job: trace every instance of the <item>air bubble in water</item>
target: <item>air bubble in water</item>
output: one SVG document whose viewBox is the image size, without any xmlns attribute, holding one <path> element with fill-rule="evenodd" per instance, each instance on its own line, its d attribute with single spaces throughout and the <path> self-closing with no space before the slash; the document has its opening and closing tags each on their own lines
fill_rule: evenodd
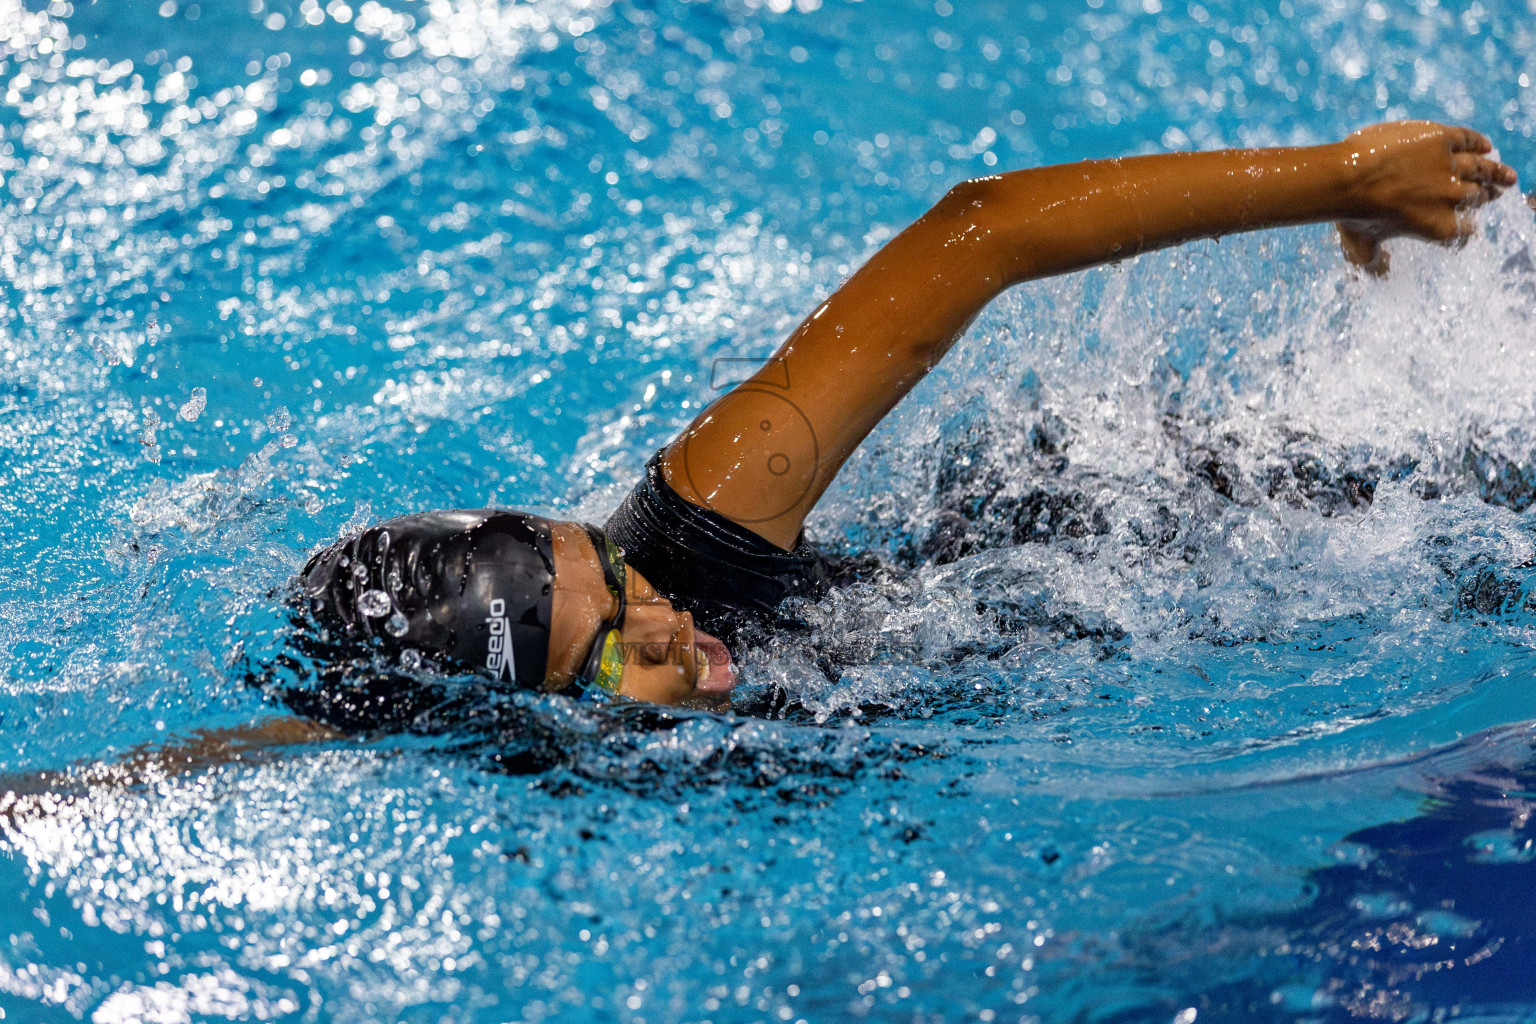
<svg viewBox="0 0 1536 1024">
<path fill-rule="evenodd" d="M 366 579 L 368 575 L 368 571 L 365 565 L 361 562 L 357 562 L 352 565 L 351 570 L 352 576 L 360 582 Z"/>
<path fill-rule="evenodd" d="M 409 621 L 399 611 L 395 611 L 386 621 L 385 628 L 392 635 L 398 637 L 403 636 L 409 628 Z M 377 590 L 369 593 L 379 593 Z"/>
<path fill-rule="evenodd" d="M 399 661 L 403 668 L 413 671 L 418 670 L 422 667 L 423 661 L 423 657 L 420 651 L 413 648 L 408 648 L 401 652 Z"/>
<path fill-rule="evenodd" d="M 192 390 L 188 401 L 179 407 L 178 415 L 181 419 L 188 422 L 192 422 L 198 419 L 206 407 L 206 390 L 200 386 Z"/>
<path fill-rule="evenodd" d="M 379 617 L 391 612 L 392 604 L 388 595 L 381 590 L 374 589 L 365 591 L 357 598 L 357 607 L 360 612 L 370 617 Z"/>
</svg>

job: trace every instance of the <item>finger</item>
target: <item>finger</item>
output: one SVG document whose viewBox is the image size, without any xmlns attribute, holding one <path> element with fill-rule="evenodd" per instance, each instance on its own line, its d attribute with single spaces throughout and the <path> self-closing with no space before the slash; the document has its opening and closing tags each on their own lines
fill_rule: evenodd
<svg viewBox="0 0 1536 1024">
<path fill-rule="evenodd" d="M 1497 198 L 1500 190 L 1488 185 L 1467 182 L 1462 185 L 1462 199 L 1457 205 L 1458 210 L 1473 210 Z"/>
<path fill-rule="evenodd" d="M 1375 263 L 1382 250 L 1379 240 L 1365 233 L 1347 228 L 1341 224 L 1337 226 L 1342 251 L 1347 261 L 1357 266 L 1367 267 Z"/>
<path fill-rule="evenodd" d="M 1474 214 L 1468 212 L 1457 215 L 1457 232 L 1454 240 L 1455 244 L 1464 244 L 1479 233 L 1479 222 Z"/>
<path fill-rule="evenodd" d="M 1454 130 L 1452 137 L 1452 152 L 1486 153 L 1491 151 L 1493 147 L 1490 139 L 1481 133 L 1469 128 L 1464 127 Z"/>
<path fill-rule="evenodd" d="M 1424 240 L 1441 244 L 1453 244 L 1459 239 L 1461 230 L 1460 219 L 1463 214 L 1458 206 L 1449 204 L 1426 213 L 1422 219 L 1417 220 L 1411 233 Z"/>
<path fill-rule="evenodd" d="M 1378 278 L 1383 278 L 1387 276 L 1390 270 L 1390 254 L 1386 247 L 1378 243 L 1375 254 L 1370 262 L 1362 265 L 1361 269 L 1370 276 Z"/>
<path fill-rule="evenodd" d="M 1425 237 L 1445 247 L 1458 248 L 1463 246 L 1472 238 L 1479 234 L 1479 225 L 1476 214 L 1468 209 L 1456 213 L 1448 220 L 1440 222 L 1432 232 Z"/>
<path fill-rule="evenodd" d="M 1506 187 L 1516 184 L 1517 178 L 1514 169 L 1500 162 L 1468 153 L 1456 153 L 1453 158 L 1453 171 L 1461 180 Z"/>
<path fill-rule="evenodd" d="M 1388 273 L 1390 262 L 1388 251 L 1378 238 L 1338 223 L 1337 229 L 1343 253 L 1347 261 L 1357 270 L 1375 277 L 1384 277 Z"/>
</svg>

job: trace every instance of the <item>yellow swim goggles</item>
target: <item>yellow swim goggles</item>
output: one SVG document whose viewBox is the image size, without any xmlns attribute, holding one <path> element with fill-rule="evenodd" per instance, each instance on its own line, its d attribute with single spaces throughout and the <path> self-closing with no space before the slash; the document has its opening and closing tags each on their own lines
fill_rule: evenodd
<svg viewBox="0 0 1536 1024">
<path fill-rule="evenodd" d="M 622 549 L 599 528 L 587 523 L 584 527 L 596 550 L 607 587 L 617 601 L 617 612 L 601 624 L 584 665 L 575 682 L 581 693 L 594 688 L 611 695 L 617 694 L 621 685 L 623 666 L 621 631 L 624 623 L 627 604 L 626 571 Z"/>
</svg>

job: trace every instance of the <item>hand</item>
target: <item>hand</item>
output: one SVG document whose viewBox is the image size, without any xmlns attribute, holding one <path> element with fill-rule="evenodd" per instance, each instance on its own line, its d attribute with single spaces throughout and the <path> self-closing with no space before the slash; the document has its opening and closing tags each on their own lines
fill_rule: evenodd
<svg viewBox="0 0 1536 1024">
<path fill-rule="evenodd" d="M 1473 212 L 1517 182 L 1515 170 L 1484 155 L 1492 151 L 1491 141 L 1474 130 L 1425 122 L 1400 122 L 1373 126 L 1354 133 L 1340 144 L 1352 179 L 1349 204 L 1359 215 L 1340 219 L 1337 225 L 1345 257 L 1375 276 L 1385 274 L 1389 261 L 1380 243 L 1391 237 L 1408 235 L 1438 242 L 1462 242 L 1477 231 Z"/>
<path fill-rule="evenodd" d="M 1390 268 L 1390 255 L 1379 238 L 1354 226 L 1352 222 L 1340 222 L 1335 223 L 1343 253 L 1347 261 L 1373 277 L 1386 277 Z"/>
</svg>

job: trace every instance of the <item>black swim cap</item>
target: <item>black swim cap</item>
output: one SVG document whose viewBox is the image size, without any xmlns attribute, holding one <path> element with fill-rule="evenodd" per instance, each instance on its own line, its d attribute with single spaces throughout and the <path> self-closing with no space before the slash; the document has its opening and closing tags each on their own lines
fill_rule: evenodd
<svg viewBox="0 0 1536 1024">
<path fill-rule="evenodd" d="M 428 657 L 448 659 L 524 689 L 542 689 L 547 667 L 554 573 L 551 523 L 540 517 L 497 509 L 426 512 L 385 521 L 341 540 L 309 558 L 301 576 L 302 593 L 317 624 L 337 636 L 371 641 L 391 651 L 417 650 Z"/>
</svg>

